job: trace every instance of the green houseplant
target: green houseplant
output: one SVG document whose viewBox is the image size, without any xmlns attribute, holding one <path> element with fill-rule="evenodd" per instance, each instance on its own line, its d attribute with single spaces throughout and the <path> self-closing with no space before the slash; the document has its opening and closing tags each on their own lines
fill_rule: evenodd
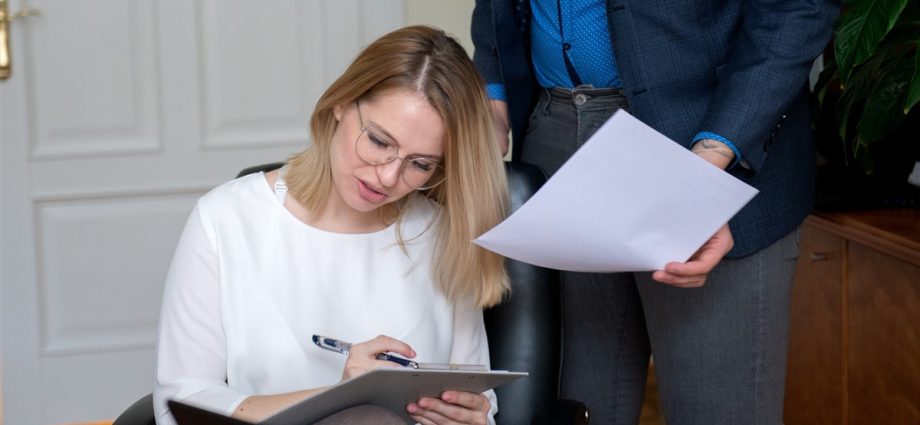
<svg viewBox="0 0 920 425">
<path fill-rule="evenodd" d="M 920 0 L 851 0 L 846 2 L 835 28 L 833 50 L 816 84 L 815 90 L 818 108 L 816 127 L 819 144 L 824 143 L 824 150 L 851 169 L 858 169 L 867 175 L 894 174 L 904 178 L 920 152 L 920 109 L 916 107 L 920 94 Z"/>
</svg>

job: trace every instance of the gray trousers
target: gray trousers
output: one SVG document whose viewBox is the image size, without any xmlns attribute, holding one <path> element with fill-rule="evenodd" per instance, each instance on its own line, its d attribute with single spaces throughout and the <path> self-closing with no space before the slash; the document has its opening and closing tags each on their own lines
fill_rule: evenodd
<svg viewBox="0 0 920 425">
<path fill-rule="evenodd" d="M 360 405 L 351 408 L 345 409 L 324 418 L 312 425 L 405 425 L 406 423 L 400 416 L 388 409 L 373 405 Z"/>
<path fill-rule="evenodd" d="M 648 272 L 607 274 L 563 272 L 564 334 L 562 396 L 587 403 L 594 424 L 638 424 L 643 399 L 649 356 L 653 352 L 663 413 L 669 425 L 781 424 L 788 334 L 788 313 L 792 281 L 798 252 L 798 230 L 762 250 L 744 258 L 725 259 L 710 273 L 703 288 L 683 289 L 657 283 Z M 616 90 L 581 88 L 572 90 L 560 89 L 545 90 L 530 118 L 528 132 L 522 145 L 522 161 L 537 165 L 551 175 L 618 109 L 629 109 L 625 98 Z"/>
</svg>

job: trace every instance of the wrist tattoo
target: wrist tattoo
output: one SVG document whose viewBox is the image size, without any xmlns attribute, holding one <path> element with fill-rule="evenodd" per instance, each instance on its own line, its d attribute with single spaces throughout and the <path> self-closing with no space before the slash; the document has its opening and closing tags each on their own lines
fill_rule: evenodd
<svg viewBox="0 0 920 425">
<path fill-rule="evenodd" d="M 722 156 L 728 159 L 734 159 L 734 152 L 727 146 L 723 143 L 709 139 L 702 139 L 694 146 L 693 151 L 702 152 L 711 152 Z"/>
</svg>

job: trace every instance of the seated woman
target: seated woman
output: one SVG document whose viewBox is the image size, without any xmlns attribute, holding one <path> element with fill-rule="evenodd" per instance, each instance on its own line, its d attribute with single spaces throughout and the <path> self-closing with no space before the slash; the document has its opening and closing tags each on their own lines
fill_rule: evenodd
<svg viewBox="0 0 920 425">
<path fill-rule="evenodd" d="M 504 218 L 507 201 L 507 186 L 499 147 L 494 138 L 491 111 L 478 73 L 461 46 L 439 29 L 417 26 L 393 31 L 369 45 L 319 99 L 311 119 L 312 147 L 292 157 L 281 170 L 248 175 L 217 187 L 199 200 L 182 234 L 168 274 L 160 320 L 154 401 L 158 424 L 173 424 L 165 402 L 174 399 L 254 422 L 341 381 L 394 363 L 375 359 L 378 353 L 390 352 L 422 362 L 486 364 L 490 361 L 481 308 L 499 303 L 508 286 L 502 258 L 469 242 Z M 494 392 L 477 394 L 449 391 L 437 398 L 424 398 L 405 406 L 411 417 L 422 424 L 491 423 L 497 408 Z M 403 423 L 392 411 L 364 405 L 335 414 L 318 423 Z M 315 334 L 356 342 L 348 356 L 315 348 L 310 337 Z"/>
</svg>

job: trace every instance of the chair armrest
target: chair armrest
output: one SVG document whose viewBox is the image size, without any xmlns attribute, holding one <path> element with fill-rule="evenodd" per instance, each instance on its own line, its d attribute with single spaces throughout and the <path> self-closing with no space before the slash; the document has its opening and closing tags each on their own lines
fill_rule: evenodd
<svg viewBox="0 0 920 425">
<path fill-rule="evenodd" d="M 129 407 L 114 421 L 112 425 L 156 425 L 153 407 L 152 394 L 148 394 L 138 400 Z"/>
<path fill-rule="evenodd" d="M 586 405 L 578 401 L 566 399 L 560 399 L 546 404 L 539 408 L 535 414 L 531 423 L 533 425 L 587 425 L 590 421 L 590 416 Z"/>
</svg>

